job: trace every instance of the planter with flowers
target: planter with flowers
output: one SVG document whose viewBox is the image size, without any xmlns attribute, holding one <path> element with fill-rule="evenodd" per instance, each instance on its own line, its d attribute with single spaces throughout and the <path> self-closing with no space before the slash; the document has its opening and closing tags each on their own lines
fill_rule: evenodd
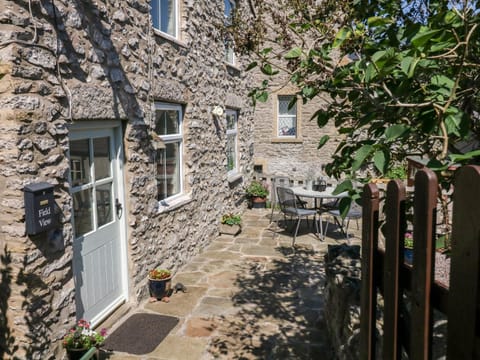
<svg viewBox="0 0 480 360">
<path fill-rule="evenodd" d="M 171 284 L 172 276 L 171 271 L 165 269 L 157 268 L 149 271 L 148 276 L 150 296 L 154 299 L 160 300 L 167 299 L 170 294 L 171 290 Z"/>
<path fill-rule="evenodd" d="M 73 326 L 64 337 L 62 341 L 63 346 L 66 350 L 68 360 L 74 360 L 81 359 L 87 352 L 92 351 L 98 352 L 98 349 L 104 342 L 107 330 L 103 329 L 99 332 L 92 330 L 88 321 L 81 318 L 74 327 Z M 95 354 L 93 358 L 98 359 L 98 354 Z"/>
<path fill-rule="evenodd" d="M 241 216 L 235 214 L 229 213 L 222 216 L 221 222 L 219 230 L 221 234 L 233 235 L 234 236 L 241 232 Z"/>
<path fill-rule="evenodd" d="M 267 185 L 263 182 L 258 181 L 254 180 L 246 187 L 245 191 L 249 200 L 249 204 L 250 208 L 266 208 L 266 201 L 268 194 L 269 196 L 269 191 Z"/>
</svg>

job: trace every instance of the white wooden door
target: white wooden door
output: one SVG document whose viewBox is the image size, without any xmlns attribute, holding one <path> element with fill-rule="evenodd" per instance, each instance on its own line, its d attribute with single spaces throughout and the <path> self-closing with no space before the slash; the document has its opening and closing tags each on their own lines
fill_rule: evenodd
<svg viewBox="0 0 480 360">
<path fill-rule="evenodd" d="M 70 164 L 71 190 L 73 205 L 73 214 L 72 218 L 74 234 L 73 249 L 73 275 L 75 280 L 77 317 L 91 321 L 92 325 L 98 323 L 126 299 L 126 276 L 125 247 L 123 223 L 124 216 L 123 176 L 121 169 L 120 127 L 80 129 L 72 127 L 70 141 Z"/>
</svg>

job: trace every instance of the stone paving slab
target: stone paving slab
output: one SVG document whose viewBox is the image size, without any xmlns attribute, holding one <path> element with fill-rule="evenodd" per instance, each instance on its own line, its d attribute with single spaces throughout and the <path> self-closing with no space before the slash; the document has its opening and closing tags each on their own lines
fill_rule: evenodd
<svg viewBox="0 0 480 360">
<path fill-rule="evenodd" d="M 270 209 L 246 211 L 242 231 L 238 236 L 220 235 L 201 253 L 175 274 L 173 283 L 180 282 L 187 286 L 187 293 L 173 294 L 169 302 L 143 303 L 136 311 L 147 311 L 179 317 L 180 321 L 176 327 L 152 353 L 146 355 L 108 354 L 101 359 L 148 360 L 165 360 L 262 359 L 281 360 L 285 359 L 306 360 L 316 359 L 331 360 L 332 349 L 328 345 L 326 330 L 323 325 L 323 287 L 324 275 L 323 258 L 329 244 L 341 244 L 347 240 L 333 226 L 329 229 L 328 236 L 321 240 L 314 235 L 312 226 L 302 222 L 295 248 L 291 247 L 292 235 L 274 223 L 270 224 Z M 354 225 L 348 231 L 356 235 L 348 239 L 352 244 L 359 243 L 359 233 Z"/>
</svg>

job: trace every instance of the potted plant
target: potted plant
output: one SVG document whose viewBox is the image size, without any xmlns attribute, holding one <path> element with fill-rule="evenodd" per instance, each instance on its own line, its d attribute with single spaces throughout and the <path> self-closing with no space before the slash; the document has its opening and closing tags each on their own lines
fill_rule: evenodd
<svg viewBox="0 0 480 360">
<path fill-rule="evenodd" d="M 224 214 L 221 219 L 220 229 L 220 233 L 224 234 L 233 235 L 237 235 L 241 230 L 241 215 L 229 213 L 228 214 Z"/>
<path fill-rule="evenodd" d="M 413 262 L 413 236 L 411 232 L 406 232 L 404 238 L 404 259 L 407 264 L 412 264 Z"/>
<path fill-rule="evenodd" d="M 163 300 L 167 302 L 167 300 L 171 290 L 171 283 L 172 275 L 170 270 L 160 268 L 156 268 L 148 271 L 148 275 L 149 287 L 150 296 L 152 301 L 157 300 Z"/>
<path fill-rule="evenodd" d="M 67 353 L 67 358 L 70 360 L 75 360 L 79 359 L 92 348 L 97 348 L 103 344 L 106 336 L 106 329 L 103 329 L 99 332 L 91 329 L 89 322 L 83 319 L 80 319 L 75 326 L 71 328 L 67 334 L 63 338 L 62 343 Z M 93 356 L 96 360 L 98 358 L 97 354 Z"/>
<path fill-rule="evenodd" d="M 254 180 L 246 187 L 245 191 L 250 201 L 250 208 L 266 208 L 266 199 L 269 194 L 268 186 L 263 182 L 258 181 Z"/>
</svg>

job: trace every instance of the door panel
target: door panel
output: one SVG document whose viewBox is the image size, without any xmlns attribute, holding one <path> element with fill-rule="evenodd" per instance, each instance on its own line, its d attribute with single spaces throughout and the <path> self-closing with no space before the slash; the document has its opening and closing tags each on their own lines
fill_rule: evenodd
<svg viewBox="0 0 480 360">
<path fill-rule="evenodd" d="M 113 129 L 93 129 L 86 131 L 72 131 L 70 143 L 70 156 L 73 208 L 74 241 L 73 246 L 73 267 L 76 291 L 77 318 L 85 318 L 94 324 L 126 298 L 123 264 L 124 254 L 123 237 L 121 229 L 123 221 L 115 212 L 115 204 L 114 199 L 123 199 L 119 185 L 119 181 L 122 177 L 118 163 L 120 156 Z"/>
</svg>

